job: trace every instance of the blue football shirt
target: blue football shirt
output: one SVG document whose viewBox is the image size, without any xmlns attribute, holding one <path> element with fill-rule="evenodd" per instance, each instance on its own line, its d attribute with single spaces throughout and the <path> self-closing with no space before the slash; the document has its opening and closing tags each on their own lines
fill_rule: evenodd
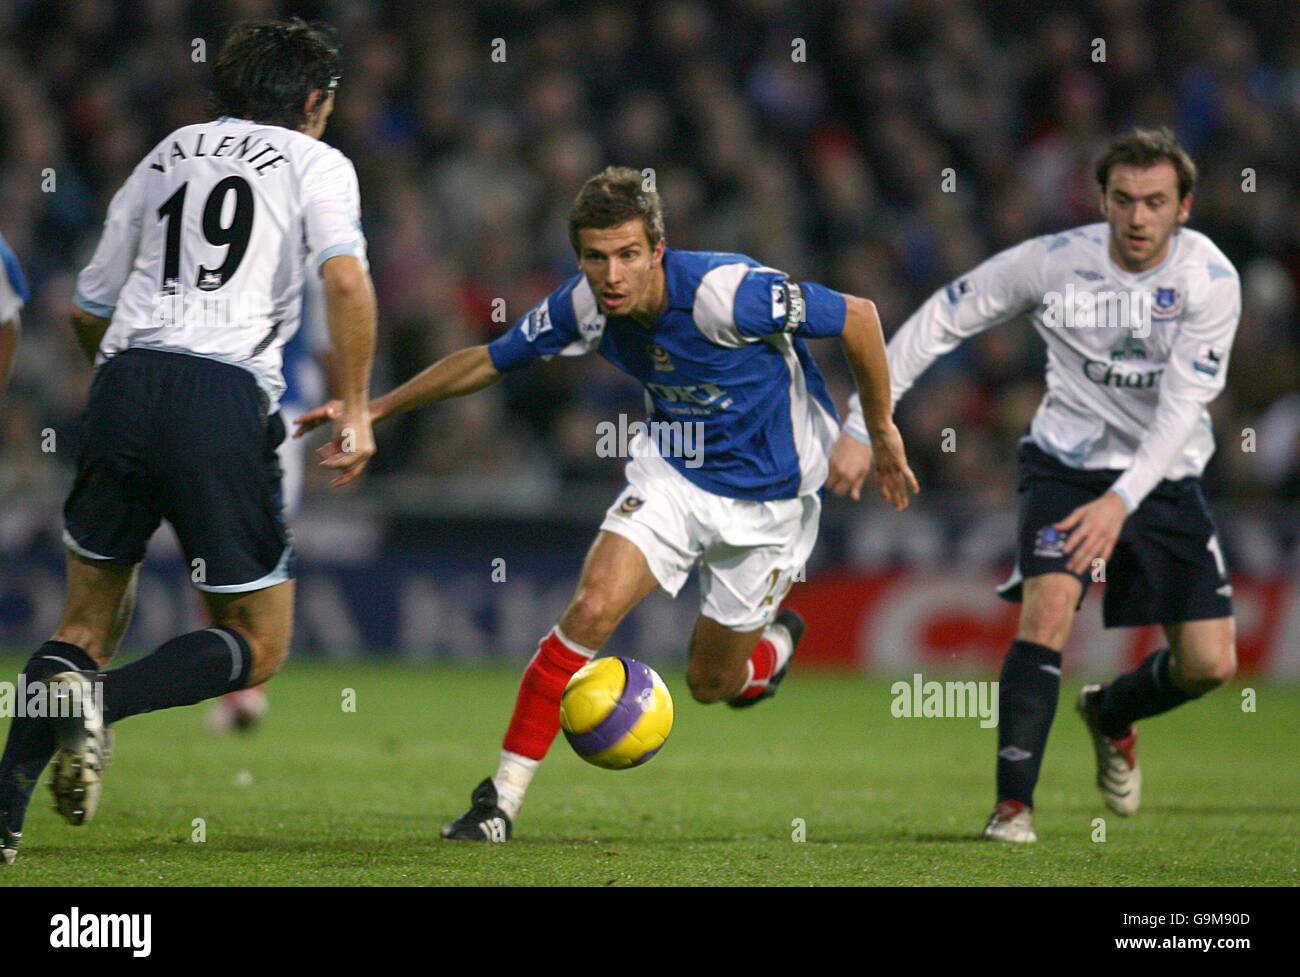
<svg viewBox="0 0 1300 977">
<path fill-rule="evenodd" d="M 584 275 L 575 275 L 520 319 L 516 325 L 488 346 L 493 365 L 502 373 L 539 359 L 596 352 L 645 387 L 649 422 L 701 425 L 702 446 L 698 458 L 662 455 L 681 475 L 705 490 L 721 496 L 752 500 L 785 499 L 820 491 L 827 474 L 829 456 L 838 432 L 838 417 L 824 381 L 803 340 L 837 336 L 842 332 L 847 306 L 841 293 L 814 283 L 798 283 L 742 254 L 664 250 L 667 307 L 652 328 L 630 318 L 603 314 Z"/>
</svg>

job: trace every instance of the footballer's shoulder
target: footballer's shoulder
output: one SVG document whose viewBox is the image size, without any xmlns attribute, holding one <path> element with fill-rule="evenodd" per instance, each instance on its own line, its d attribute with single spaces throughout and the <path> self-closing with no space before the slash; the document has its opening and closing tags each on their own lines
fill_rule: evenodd
<svg viewBox="0 0 1300 977">
<path fill-rule="evenodd" d="M 1047 254 L 1057 254 L 1069 251 L 1104 249 L 1107 247 L 1109 229 L 1107 224 L 1103 221 L 1043 234 L 1028 240 L 1041 247 Z"/>
<path fill-rule="evenodd" d="M 745 254 L 729 252 L 697 251 L 682 251 L 667 248 L 664 258 L 670 293 L 670 300 L 675 304 L 691 304 L 689 299 L 696 298 L 700 287 L 707 282 L 716 285 L 719 281 L 726 280 L 734 287 L 751 271 L 765 268 L 760 262 Z"/>
<path fill-rule="evenodd" d="M 1179 231 L 1181 250 L 1178 263 L 1192 272 L 1203 275 L 1207 284 L 1223 280 L 1239 281 L 1239 273 L 1233 264 L 1207 234 L 1184 226 Z"/>
<path fill-rule="evenodd" d="M 286 147 L 295 158 L 303 162 L 324 163 L 328 165 L 339 165 L 352 166 L 350 159 L 339 149 L 322 140 L 296 130 L 283 129 Z"/>
<path fill-rule="evenodd" d="M 714 269 L 725 266 L 742 265 L 748 269 L 761 267 L 760 263 L 751 257 L 741 253 L 706 251 L 685 251 L 674 249 L 666 249 L 664 262 L 670 262 L 686 274 L 698 278 L 702 278 Z"/>
</svg>

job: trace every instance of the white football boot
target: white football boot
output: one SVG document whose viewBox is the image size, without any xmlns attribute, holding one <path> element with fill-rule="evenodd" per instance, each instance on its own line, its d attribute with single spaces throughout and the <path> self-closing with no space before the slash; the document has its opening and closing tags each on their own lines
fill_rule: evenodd
<svg viewBox="0 0 1300 977">
<path fill-rule="evenodd" d="M 79 672 L 63 672 L 49 678 L 51 713 L 59 747 L 53 761 L 53 775 L 50 785 L 56 804 L 56 809 L 70 824 L 80 825 L 94 818 L 102 790 L 102 773 L 110 758 L 112 733 L 104 724 L 94 694 L 94 686 L 90 678 Z"/>
<path fill-rule="evenodd" d="M 1116 739 L 1108 737 L 1098 728 L 1095 712 L 1096 697 L 1103 686 L 1091 683 L 1081 689 L 1077 704 L 1077 709 L 1093 740 L 1097 766 L 1096 782 L 1108 806 L 1117 814 L 1127 817 L 1136 814 L 1140 806 L 1142 779 L 1136 756 L 1137 732 L 1131 728 L 1127 736 Z"/>
<path fill-rule="evenodd" d="M 982 837 L 986 840 L 1014 843 L 1035 843 L 1038 839 L 1033 827 L 1032 811 L 1027 805 L 1015 800 L 1004 800 L 997 805 L 984 829 Z"/>
</svg>

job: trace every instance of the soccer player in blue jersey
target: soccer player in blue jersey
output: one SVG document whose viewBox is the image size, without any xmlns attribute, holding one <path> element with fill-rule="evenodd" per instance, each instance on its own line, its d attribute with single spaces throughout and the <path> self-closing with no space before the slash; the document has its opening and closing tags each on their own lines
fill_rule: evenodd
<svg viewBox="0 0 1300 977">
<path fill-rule="evenodd" d="M 804 339 L 839 337 L 860 392 L 882 496 L 900 510 L 917 487 L 891 416 L 891 397 L 882 331 L 873 302 L 811 283 L 797 283 L 743 255 L 667 249 L 659 200 L 634 169 L 610 168 L 587 181 L 570 214 L 570 235 L 581 270 L 496 341 L 455 352 L 369 405 L 373 421 L 485 388 L 509 371 L 538 360 L 596 352 L 645 385 L 651 432 L 633 444 L 625 488 L 611 507 L 586 558 L 574 597 L 525 670 L 497 772 L 474 790 L 471 809 L 441 832 L 447 839 L 507 841 L 526 789 L 559 729 L 559 702 L 569 678 L 601 650 L 626 614 L 658 587 L 674 596 L 698 562 L 702 603 L 690 647 L 687 682 L 696 701 L 746 707 L 775 694 L 804 628 L 798 614 L 778 607 L 815 544 L 828 461 L 838 430 L 838 417 Z M 297 435 L 333 418 L 341 406 L 336 401 L 300 417 Z M 680 451 L 698 431 L 701 451 Z"/>
<path fill-rule="evenodd" d="M 0 396 L 4 393 L 16 353 L 20 331 L 20 311 L 29 296 L 27 285 L 17 258 L 5 239 L 0 234 Z"/>
</svg>

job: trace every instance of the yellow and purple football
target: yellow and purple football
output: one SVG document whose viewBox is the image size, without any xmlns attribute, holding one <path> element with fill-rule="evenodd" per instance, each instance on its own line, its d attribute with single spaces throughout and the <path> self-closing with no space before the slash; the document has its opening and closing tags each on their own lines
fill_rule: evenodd
<svg viewBox="0 0 1300 977">
<path fill-rule="evenodd" d="M 673 724 L 673 703 L 666 685 L 654 670 L 635 660 L 617 657 L 594 659 L 573 675 L 566 688 L 560 704 L 561 726 L 571 746 L 587 762 L 606 769 L 625 769 L 645 763 L 658 752 L 668 737 Z"/>
</svg>

